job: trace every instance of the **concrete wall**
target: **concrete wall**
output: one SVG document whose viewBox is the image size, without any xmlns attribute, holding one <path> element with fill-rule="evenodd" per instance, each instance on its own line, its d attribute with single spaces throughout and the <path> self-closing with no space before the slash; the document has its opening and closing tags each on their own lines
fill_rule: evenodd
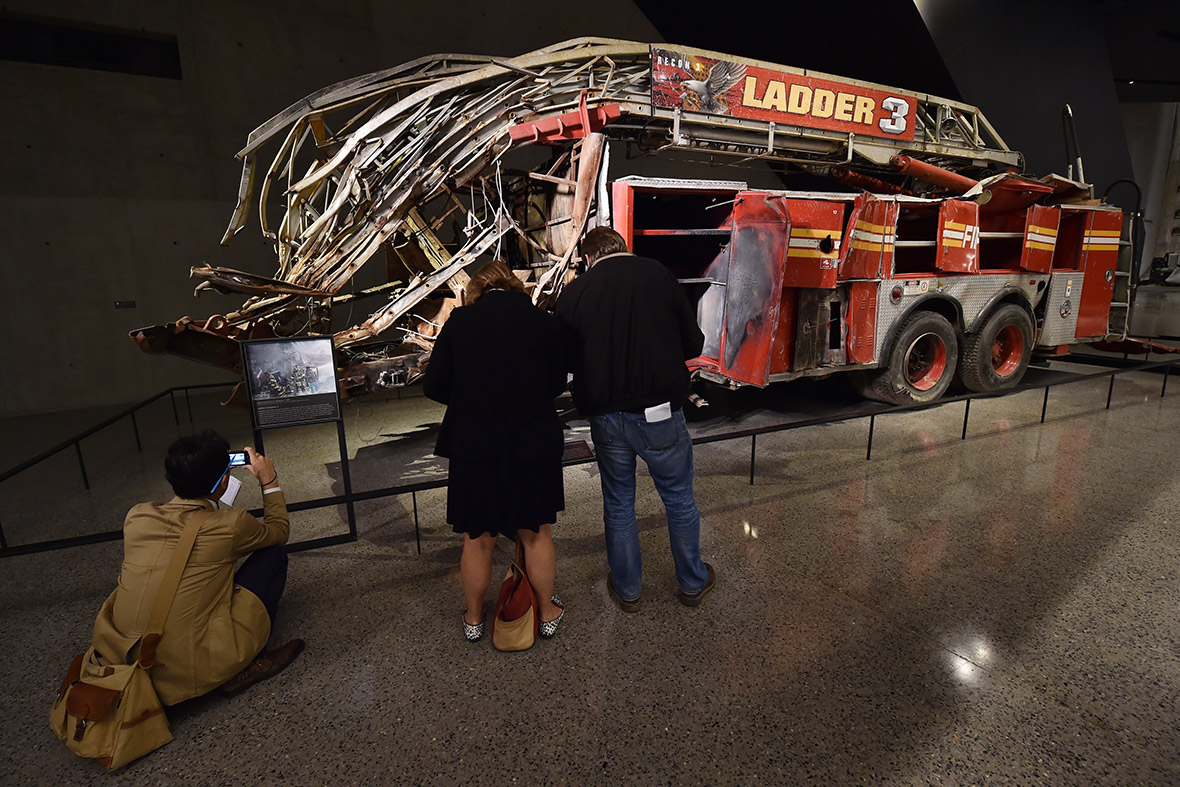
<svg viewBox="0 0 1180 787">
<path fill-rule="evenodd" d="M 1134 178 L 1142 190 L 1145 234 L 1141 273 L 1145 276 L 1150 270 L 1152 257 L 1164 255 L 1172 227 L 1180 223 L 1173 218 L 1174 210 L 1169 208 L 1175 200 L 1175 184 L 1168 184 L 1169 162 L 1180 111 L 1180 103 L 1134 103 L 1122 105 L 1121 109 L 1135 174 Z"/>
<path fill-rule="evenodd" d="M 274 272 L 273 250 L 261 240 L 255 221 L 226 248 L 218 244 L 235 202 L 240 168 L 234 157 L 253 128 L 294 101 L 328 84 L 435 52 L 469 52 L 514 55 L 575 36 L 602 35 L 639 40 L 660 40 L 650 21 L 628 0 L 601 0 L 593 5 L 465 0 L 404 3 L 352 0 L 331 3 L 209 0 L 199 4 L 168 0 L 80 3 L 64 0 L 7 0 L 4 11 L 51 20 L 173 35 L 178 39 L 183 79 L 175 80 L 0 60 L 0 93 L 6 113 L 0 132 L 0 213 L 4 216 L 3 279 L 0 296 L 6 338 L 0 350 L 6 385 L 0 386 L 0 416 L 140 400 L 168 386 L 228 378 L 222 372 L 175 359 L 143 355 L 126 336 L 130 329 L 190 315 L 197 317 L 232 310 L 242 299 L 218 295 L 194 300 L 187 268 L 205 262 L 266 274 Z M 135 300 L 136 309 L 115 310 L 116 300 Z"/>
<path fill-rule="evenodd" d="M 1025 153 L 1029 172 L 1039 176 L 1053 171 L 1065 175 L 1066 164 L 1060 111 L 1065 103 L 1072 105 L 1087 180 L 1095 185 L 1099 195 L 1115 179 L 1132 176 L 1132 168 L 1100 16 L 1093 3 L 1058 0 L 914 0 L 964 101 L 979 106 L 1010 147 Z"/>
</svg>

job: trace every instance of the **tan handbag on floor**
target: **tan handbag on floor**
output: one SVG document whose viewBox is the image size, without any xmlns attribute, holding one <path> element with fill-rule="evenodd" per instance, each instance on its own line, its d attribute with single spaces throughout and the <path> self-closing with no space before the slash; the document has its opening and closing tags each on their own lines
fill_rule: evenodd
<svg viewBox="0 0 1180 787">
<path fill-rule="evenodd" d="M 492 627 L 492 643 L 495 648 L 502 651 L 517 651 L 529 649 L 535 644 L 539 627 L 539 612 L 535 593 L 525 571 L 523 545 L 517 540 L 515 560 L 510 556 L 511 566 L 501 585 Z"/>
<path fill-rule="evenodd" d="M 137 653 L 136 660 L 129 664 L 103 665 L 92 647 L 75 657 L 53 703 L 50 722 L 53 730 L 76 754 L 102 762 L 108 770 L 114 770 L 170 742 L 173 737 L 162 705 L 151 682 L 150 672 L 166 620 L 203 517 L 193 515 L 185 526 L 149 617 L 147 629 L 132 651 Z"/>
</svg>

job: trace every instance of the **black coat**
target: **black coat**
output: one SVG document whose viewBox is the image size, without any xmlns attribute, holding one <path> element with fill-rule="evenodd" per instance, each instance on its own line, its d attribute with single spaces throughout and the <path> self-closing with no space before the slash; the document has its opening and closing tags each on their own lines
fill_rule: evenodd
<svg viewBox="0 0 1180 787">
<path fill-rule="evenodd" d="M 560 461 L 563 447 L 562 428 L 552 401 L 565 390 L 567 376 L 558 320 L 537 307 L 522 293 L 495 290 L 484 293 L 475 303 L 453 311 L 436 340 L 424 380 L 424 395 L 447 406 L 434 453 L 440 456 L 469 460 Z"/>
<path fill-rule="evenodd" d="M 705 340 L 681 285 L 663 265 L 651 259 L 625 253 L 605 256 L 565 288 L 556 305 L 556 314 L 566 331 L 567 351 L 573 373 L 573 398 L 581 414 L 589 416 L 648 407 L 670 401 L 674 408 L 683 406 L 690 393 L 690 376 L 684 361 L 698 357 Z"/>
</svg>

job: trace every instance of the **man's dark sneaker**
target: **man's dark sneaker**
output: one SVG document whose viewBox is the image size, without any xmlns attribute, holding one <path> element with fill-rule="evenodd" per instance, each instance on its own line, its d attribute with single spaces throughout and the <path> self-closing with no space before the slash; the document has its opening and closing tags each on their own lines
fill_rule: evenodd
<svg viewBox="0 0 1180 787">
<path fill-rule="evenodd" d="M 231 697 L 260 681 L 278 674 L 294 660 L 304 648 L 305 642 L 300 639 L 294 639 L 277 649 L 263 653 L 256 658 L 241 672 L 221 687 L 221 691 L 224 696 Z"/>
<path fill-rule="evenodd" d="M 624 599 L 617 591 L 614 586 L 612 579 L 608 573 L 607 587 L 613 599 L 624 612 L 633 613 L 638 611 L 642 604 L 642 595 L 631 600 Z"/>
<path fill-rule="evenodd" d="M 682 591 L 677 592 L 679 599 L 685 606 L 694 607 L 700 604 L 703 597 L 713 589 L 716 583 L 716 579 L 713 567 L 709 564 L 705 563 L 707 574 L 707 580 L 704 586 L 699 592 L 692 594 L 685 593 Z"/>
</svg>

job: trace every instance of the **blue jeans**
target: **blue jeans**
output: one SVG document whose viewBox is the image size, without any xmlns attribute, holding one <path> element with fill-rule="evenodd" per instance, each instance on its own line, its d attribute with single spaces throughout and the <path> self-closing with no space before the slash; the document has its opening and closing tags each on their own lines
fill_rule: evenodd
<svg viewBox="0 0 1180 787">
<path fill-rule="evenodd" d="M 649 424 L 643 414 L 620 412 L 590 417 L 590 423 L 603 494 L 605 537 L 612 582 L 617 593 L 628 601 L 641 595 L 641 559 L 637 520 L 635 511 L 636 457 L 641 457 L 647 465 L 666 510 L 671 550 L 681 591 L 692 594 L 704 589 L 708 574 L 700 555 L 699 540 L 700 518 L 693 492 L 693 466 L 692 447 L 682 410 L 676 410 L 670 419 Z"/>
</svg>

